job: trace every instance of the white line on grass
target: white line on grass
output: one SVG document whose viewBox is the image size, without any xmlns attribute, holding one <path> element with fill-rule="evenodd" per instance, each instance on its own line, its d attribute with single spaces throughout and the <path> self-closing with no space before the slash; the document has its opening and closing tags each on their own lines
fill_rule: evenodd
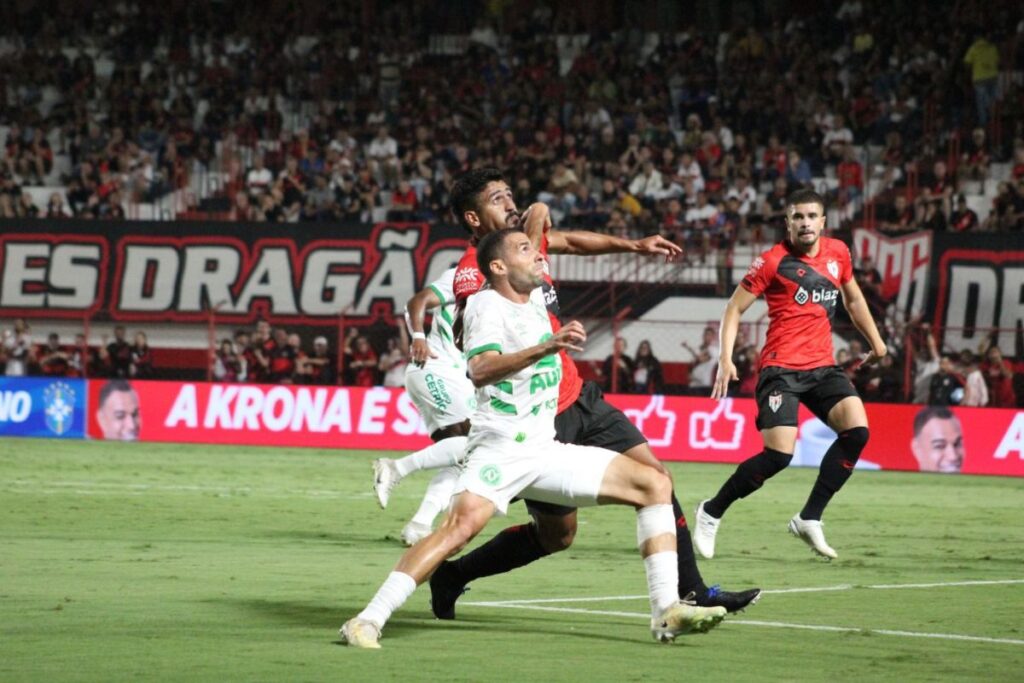
<svg viewBox="0 0 1024 683">
<path fill-rule="evenodd" d="M 800 624 L 783 622 L 730 619 L 728 623 L 733 624 L 774 628 L 781 628 L 827 632 L 875 634 L 892 636 L 978 642 L 997 644 L 1019 645 L 1024 646 L 1024 640 L 952 634 L 919 632 L 885 629 L 870 629 L 821 625 Z M 650 619 L 650 614 L 643 613 L 556 607 L 533 604 L 520 604 L 503 601 L 501 602 L 476 602 L 464 604 L 475 606 L 580 614 Z"/>
<path fill-rule="evenodd" d="M 928 583 L 863 585 L 844 584 L 816 587 L 803 587 L 783 589 L 767 589 L 762 591 L 762 595 L 775 594 L 823 592 L 845 591 L 857 588 L 870 589 L 914 589 L 952 587 L 1001 585 L 1024 584 L 1024 579 L 1007 579 L 1005 580 L 981 580 Z M 602 602 L 627 600 L 646 599 L 648 595 L 626 595 L 621 596 L 587 597 L 532 599 L 482 602 L 467 602 L 459 604 L 486 606 L 508 606 L 554 603 Z"/>
<path fill-rule="evenodd" d="M 783 628 L 824 632 L 875 634 L 893 636 L 1016 645 L 1024 646 L 1024 640 L 955 634 L 933 633 L 886 629 L 873 629 L 767 621 L 730 619 L 730 624 L 775 628 Z M 644 613 L 547 606 L 553 603 L 584 603 L 647 599 L 646 595 L 533 599 L 497 601 L 462 602 L 466 606 L 503 608 L 577 614 L 650 619 L 649 614 Z M 773 594 L 841 591 L 858 588 L 887 590 L 1024 584 L 1024 579 L 1008 579 L 1004 580 L 979 580 L 948 582 L 900 584 L 882 584 L 859 586 L 844 584 L 831 586 L 765 590 L 763 594 Z"/>
</svg>

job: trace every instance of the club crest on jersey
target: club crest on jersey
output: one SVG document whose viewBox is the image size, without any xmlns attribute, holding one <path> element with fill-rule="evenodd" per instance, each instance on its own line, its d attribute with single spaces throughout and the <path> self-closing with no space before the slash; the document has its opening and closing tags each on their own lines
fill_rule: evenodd
<svg viewBox="0 0 1024 683">
<path fill-rule="evenodd" d="M 797 276 L 801 278 L 803 278 L 806 274 L 806 270 L 802 268 L 798 268 L 796 272 Z"/>
<path fill-rule="evenodd" d="M 773 412 L 777 412 L 781 406 L 782 402 L 782 397 L 780 393 L 776 392 L 769 395 L 768 402 L 768 406 Z"/>
<path fill-rule="evenodd" d="M 839 275 L 839 264 L 834 260 L 828 260 L 826 267 L 828 272 L 833 278 L 838 279 Z"/>
<path fill-rule="evenodd" d="M 806 304 L 809 299 L 809 294 L 807 290 L 800 286 L 795 294 L 794 299 L 798 305 L 802 305 Z"/>
</svg>

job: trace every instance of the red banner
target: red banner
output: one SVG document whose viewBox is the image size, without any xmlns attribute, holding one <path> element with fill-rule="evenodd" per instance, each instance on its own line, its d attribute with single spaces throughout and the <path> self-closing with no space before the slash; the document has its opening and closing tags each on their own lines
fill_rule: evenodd
<svg viewBox="0 0 1024 683">
<path fill-rule="evenodd" d="M 104 406 L 99 400 L 104 381 L 90 381 L 89 435 L 94 438 L 114 438 L 161 442 L 208 443 L 303 447 L 380 449 L 413 451 L 430 443 L 421 420 L 405 391 L 380 387 L 370 388 L 250 385 L 137 381 L 130 384 L 130 392 L 108 390 Z M 1024 411 L 968 408 L 938 409 L 915 405 L 872 404 L 867 406 L 872 436 L 857 466 L 864 469 L 945 471 L 981 474 L 1024 476 Z M 607 397 L 642 430 L 661 460 L 737 463 L 761 450 L 763 444 L 755 425 L 756 405 L 752 399 L 729 399 L 719 402 L 703 398 L 639 395 L 614 395 Z M 801 407 L 799 435 L 793 465 L 817 466 L 835 435 L 828 428 Z"/>
</svg>

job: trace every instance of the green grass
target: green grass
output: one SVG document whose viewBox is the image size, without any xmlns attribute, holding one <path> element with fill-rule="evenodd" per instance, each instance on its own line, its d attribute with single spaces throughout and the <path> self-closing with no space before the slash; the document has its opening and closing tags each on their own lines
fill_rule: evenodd
<svg viewBox="0 0 1024 683">
<path fill-rule="evenodd" d="M 47 441 L 0 440 L 0 681 L 125 680 L 366 681 L 687 681 L 1020 680 L 1024 669 L 1024 584 L 878 589 L 873 585 L 1024 580 L 1024 481 L 1008 479 L 858 472 L 828 511 L 826 533 L 841 560 L 825 564 L 784 531 L 808 492 L 815 471 L 791 468 L 731 510 L 719 534 L 718 557 L 701 565 L 706 578 L 730 588 L 758 585 L 770 590 L 850 585 L 851 590 L 767 593 L 759 604 L 710 633 L 659 646 L 649 638 L 645 599 L 545 604 L 589 611 L 585 614 L 460 605 L 458 622 L 433 621 L 427 607 L 428 591 L 422 587 L 386 628 L 381 652 L 356 651 L 337 645 L 337 627 L 363 607 L 402 552 L 393 538 L 416 506 L 428 477 L 420 475 L 400 484 L 387 511 L 380 511 L 370 489 L 370 453 Z M 646 585 L 635 547 L 634 514 L 625 508 L 583 510 L 576 545 L 568 551 L 512 573 L 479 582 L 462 602 L 642 595 Z M 730 467 L 687 464 L 672 466 L 682 500 L 690 510 L 728 475 Z M 881 633 L 885 629 L 920 634 L 956 634 L 1016 642 L 967 641 Z M 514 505 L 509 520 L 492 521 L 481 540 L 525 515 Z M 795 625 L 834 626 L 850 631 L 800 630 Z"/>
</svg>

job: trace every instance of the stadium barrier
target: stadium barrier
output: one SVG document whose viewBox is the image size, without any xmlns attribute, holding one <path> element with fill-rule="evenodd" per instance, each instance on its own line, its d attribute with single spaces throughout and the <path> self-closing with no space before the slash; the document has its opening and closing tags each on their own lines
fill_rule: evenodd
<svg viewBox="0 0 1024 683">
<path fill-rule="evenodd" d="M 152 442 L 193 443 L 413 451 L 430 444 L 421 418 L 404 390 L 381 387 L 367 388 L 226 384 L 198 382 L 131 381 L 132 398 L 119 404 L 123 414 L 137 410 L 133 429 L 106 436 Z M 954 469 L 967 474 L 1024 476 L 1024 412 L 1010 409 L 950 408 L 951 417 L 940 413 L 941 433 L 923 430 L 915 436 L 915 418 L 928 407 L 917 405 L 867 404 L 872 436 L 857 466 L 866 469 L 914 471 L 936 469 L 928 449 L 955 453 L 960 461 Z M 755 423 L 756 405 L 752 399 L 729 399 L 719 402 L 706 398 L 651 395 L 608 395 L 609 402 L 621 409 L 646 434 L 660 460 L 738 463 L 763 448 Z M 0 378 L 0 436 L 25 436 L 104 439 L 107 424 L 101 421 L 99 396 L 108 380 L 60 380 Z M 799 437 L 793 463 L 797 465 L 817 466 L 834 433 L 801 407 Z"/>
</svg>

